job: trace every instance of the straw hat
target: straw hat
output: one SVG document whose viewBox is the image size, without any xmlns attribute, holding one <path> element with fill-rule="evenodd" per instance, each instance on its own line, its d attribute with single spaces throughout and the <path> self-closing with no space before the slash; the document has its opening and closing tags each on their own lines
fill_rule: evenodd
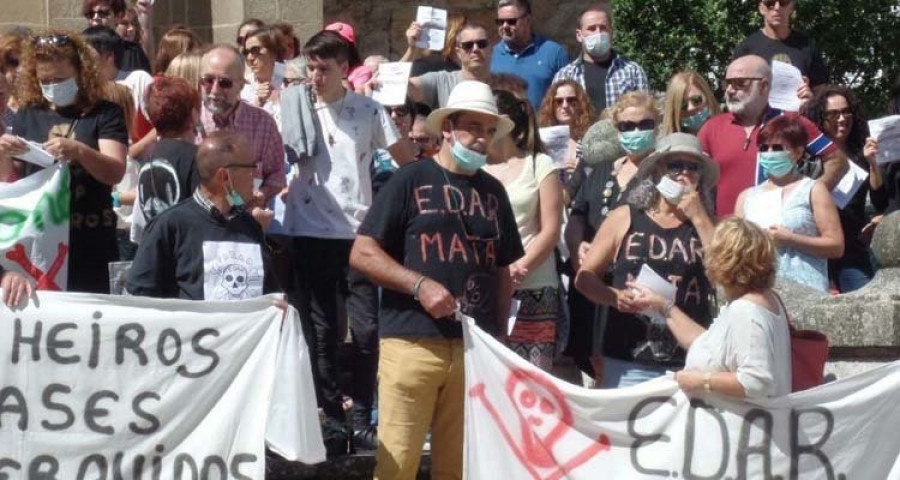
<svg viewBox="0 0 900 480">
<path fill-rule="evenodd" d="M 449 96 L 447 106 L 433 111 L 426 119 L 426 129 L 430 134 L 441 135 L 443 121 L 450 115 L 459 112 L 467 112 L 485 114 L 497 118 L 496 132 L 493 137 L 494 141 L 507 135 L 512 131 L 514 124 L 509 118 L 500 116 L 492 90 L 487 84 L 476 81 L 462 81 L 454 87 Z"/>
<path fill-rule="evenodd" d="M 693 135 L 677 132 L 661 138 L 657 142 L 655 152 L 641 162 L 637 172 L 634 178 L 641 179 L 650 177 L 655 170 L 660 161 L 664 161 L 673 156 L 687 156 L 697 161 L 701 166 L 701 176 L 704 190 L 708 190 L 717 185 L 720 173 L 719 167 L 703 150 L 700 141 Z"/>
</svg>

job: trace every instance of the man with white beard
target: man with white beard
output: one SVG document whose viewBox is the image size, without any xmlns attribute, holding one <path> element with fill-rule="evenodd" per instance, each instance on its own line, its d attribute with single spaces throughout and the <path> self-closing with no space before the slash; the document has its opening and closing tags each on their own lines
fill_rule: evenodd
<svg viewBox="0 0 900 480">
<path fill-rule="evenodd" d="M 736 59 L 729 65 L 724 82 L 728 111 L 715 116 L 705 123 L 698 135 L 704 149 L 720 165 L 721 175 L 717 189 L 716 212 L 719 218 L 733 215 L 736 199 L 740 192 L 765 180 L 765 176 L 757 163 L 758 148 L 756 135 L 768 121 L 780 115 L 800 115 L 792 112 L 784 112 L 769 106 L 768 99 L 772 81 L 770 65 L 761 56 L 747 55 Z M 807 153 L 822 160 L 823 172 L 819 179 L 830 191 L 836 186 L 848 169 L 847 157 L 812 122 L 800 116 L 809 138 L 806 148 Z"/>
</svg>

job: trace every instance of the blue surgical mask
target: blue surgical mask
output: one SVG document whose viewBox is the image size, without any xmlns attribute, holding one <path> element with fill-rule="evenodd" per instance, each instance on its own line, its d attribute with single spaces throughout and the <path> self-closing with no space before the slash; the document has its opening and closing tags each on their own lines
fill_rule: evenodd
<svg viewBox="0 0 900 480">
<path fill-rule="evenodd" d="M 466 147 L 459 142 L 454 133 L 453 135 L 454 143 L 451 149 L 451 155 L 459 167 L 467 171 L 473 172 L 484 166 L 487 161 L 487 155 Z"/>
<path fill-rule="evenodd" d="M 639 155 L 651 151 L 655 146 L 655 130 L 635 130 L 637 131 L 620 132 L 618 136 L 619 141 L 622 147 L 628 154 L 635 155 Z"/>
<path fill-rule="evenodd" d="M 702 126 L 711 116 L 709 109 L 706 108 L 691 116 L 682 119 L 681 124 L 682 129 L 694 133 L 698 132 Z"/>
<path fill-rule="evenodd" d="M 583 38 L 584 46 L 585 51 L 594 58 L 605 58 L 609 53 L 611 49 L 611 38 L 609 32 L 602 32 L 590 35 Z"/>
<path fill-rule="evenodd" d="M 232 208 L 242 208 L 245 206 L 245 202 L 242 196 L 234 189 L 232 181 L 229 175 L 228 184 L 229 182 L 229 190 L 226 196 L 226 200 Z"/>
<path fill-rule="evenodd" d="M 768 151 L 768 152 L 758 152 L 758 161 L 767 177 L 772 178 L 781 178 L 793 171 L 795 164 L 790 152 L 786 151 Z"/>
<path fill-rule="evenodd" d="M 54 104 L 59 107 L 66 107 L 75 103 L 79 89 L 76 79 L 73 77 L 61 82 L 50 84 L 41 84 L 42 95 L 47 101 Z"/>
</svg>

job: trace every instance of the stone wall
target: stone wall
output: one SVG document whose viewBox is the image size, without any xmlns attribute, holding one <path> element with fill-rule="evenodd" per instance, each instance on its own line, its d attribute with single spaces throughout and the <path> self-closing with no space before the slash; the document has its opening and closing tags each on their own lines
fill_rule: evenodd
<svg viewBox="0 0 900 480">
<path fill-rule="evenodd" d="M 266 22 L 285 22 L 293 24 L 300 38 L 307 38 L 322 27 L 322 0 L 156 0 L 154 10 L 154 28 L 157 38 L 172 26 L 178 24 L 185 25 L 196 31 L 207 41 L 233 42 L 236 37 L 237 27 L 246 18 L 259 18 Z M 82 0 L 0 0 L 0 30 L 5 30 L 13 26 L 24 26 L 37 30 L 50 26 L 66 28 L 79 31 L 85 28 L 87 22 L 81 15 Z"/>
<path fill-rule="evenodd" d="M 333 0 L 324 3 L 324 15 L 326 22 L 341 21 L 354 25 L 357 29 L 357 37 L 365 39 L 360 46 L 362 56 L 388 53 L 391 58 L 398 58 L 406 49 L 405 30 L 415 18 L 417 5 L 427 5 L 447 9 L 451 13 L 461 13 L 483 24 L 495 35 L 496 0 L 438 0 L 427 2 L 418 2 L 406 0 Z M 539 33 L 566 45 L 571 54 L 577 51 L 574 35 L 577 15 L 585 3 L 569 1 L 553 1 L 539 0 L 532 2 L 535 30 Z"/>
</svg>

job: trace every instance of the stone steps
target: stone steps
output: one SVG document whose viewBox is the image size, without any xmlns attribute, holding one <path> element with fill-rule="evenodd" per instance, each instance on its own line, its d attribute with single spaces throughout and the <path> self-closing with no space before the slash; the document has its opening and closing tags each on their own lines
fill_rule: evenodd
<svg viewBox="0 0 900 480">
<path fill-rule="evenodd" d="M 323 480 L 372 480 L 375 464 L 374 452 L 365 452 L 354 455 L 345 456 L 314 465 L 308 465 L 296 462 L 290 462 L 274 455 L 267 455 L 266 480 L 304 480 L 308 479 Z M 424 452 L 418 476 L 418 480 L 427 480 L 430 476 L 430 454 Z"/>
</svg>

